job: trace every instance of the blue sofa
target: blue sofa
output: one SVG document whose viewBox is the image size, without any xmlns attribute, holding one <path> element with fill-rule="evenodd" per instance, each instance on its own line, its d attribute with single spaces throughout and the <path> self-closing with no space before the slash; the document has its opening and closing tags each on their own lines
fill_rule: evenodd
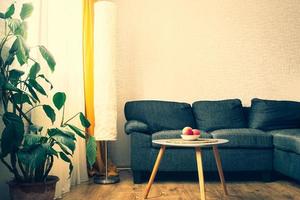
<svg viewBox="0 0 300 200">
<path fill-rule="evenodd" d="M 187 103 L 164 101 L 135 101 L 127 102 L 124 109 L 126 118 L 125 131 L 131 138 L 131 166 L 133 173 L 134 183 L 139 183 L 143 181 L 142 178 L 146 172 L 151 172 L 159 150 L 159 146 L 152 144 L 152 140 L 170 138 L 180 138 L 181 129 L 188 126 L 202 130 L 201 137 L 210 138 L 217 138 L 228 139 L 230 142 L 219 147 L 224 172 L 257 172 L 268 176 L 274 171 L 276 171 L 300 181 L 300 102 L 256 99 L 251 100 L 251 108 L 243 107 L 240 99 L 232 99 L 216 101 L 199 101 L 195 102 L 191 105 Z M 195 154 L 193 149 L 186 148 L 182 149 L 170 147 L 166 152 L 159 168 L 160 171 L 171 172 L 182 171 L 186 172 L 191 171 L 196 171 Z M 203 155 L 203 163 L 204 171 L 212 172 L 217 171 L 217 169 L 211 148 L 205 148 Z"/>
</svg>

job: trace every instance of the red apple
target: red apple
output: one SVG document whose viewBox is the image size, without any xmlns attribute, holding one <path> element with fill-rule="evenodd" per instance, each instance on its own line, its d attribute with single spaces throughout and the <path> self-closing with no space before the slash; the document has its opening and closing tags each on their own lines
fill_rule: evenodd
<svg viewBox="0 0 300 200">
<path fill-rule="evenodd" d="M 182 134 L 185 135 L 193 135 L 193 129 L 190 127 L 185 127 L 184 129 L 183 127 Z"/>
<path fill-rule="evenodd" d="M 200 135 L 200 130 L 196 129 L 192 129 L 193 135 Z"/>
</svg>

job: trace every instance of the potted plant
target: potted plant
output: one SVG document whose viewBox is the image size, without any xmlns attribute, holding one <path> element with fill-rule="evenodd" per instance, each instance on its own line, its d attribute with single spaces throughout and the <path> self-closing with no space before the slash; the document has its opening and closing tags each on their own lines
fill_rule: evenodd
<svg viewBox="0 0 300 200">
<path fill-rule="evenodd" d="M 41 72 L 43 66 L 30 54 L 33 49 L 26 46 L 27 25 L 26 20 L 31 14 L 33 10 L 32 4 L 24 3 L 22 7 L 18 18 L 13 18 L 15 11 L 15 4 L 10 5 L 5 13 L 0 13 L 0 20 L 4 22 L 5 31 L 0 43 L 0 96 L 2 111 L 1 115 L 4 125 L 4 129 L 0 137 L 0 159 L 14 176 L 14 179 L 8 183 L 10 188 L 11 198 L 16 200 L 29 199 L 38 199 L 49 200 L 54 198 L 55 187 L 58 177 L 48 175 L 52 168 L 55 157 L 61 159 L 69 164 L 69 174 L 71 174 L 73 167 L 71 158 L 74 152 L 76 144 L 76 135 L 83 138 L 87 139 L 87 159 L 90 166 L 95 162 L 96 152 L 96 147 L 94 138 L 87 135 L 83 129 L 88 128 L 90 124 L 81 111 L 68 119 L 65 119 L 66 94 L 63 92 L 58 92 L 54 94 L 51 100 L 51 104 L 43 104 L 40 100 L 41 96 L 48 98 L 47 90 L 44 86 L 49 84 L 49 90 L 53 89 L 51 82 L 47 79 L 46 75 Z M 29 115 L 36 109 L 42 109 L 42 114 L 46 116 L 52 123 L 52 127 L 43 127 L 33 122 Z M 45 62 L 52 72 L 55 70 L 55 60 L 49 51 L 43 46 L 37 46 L 38 50 Z M 79 118 L 82 126 L 81 128 L 71 123 L 75 118 Z M 62 114 L 58 120 L 58 112 Z M 59 125 L 55 126 L 56 122 L 59 121 Z"/>
</svg>

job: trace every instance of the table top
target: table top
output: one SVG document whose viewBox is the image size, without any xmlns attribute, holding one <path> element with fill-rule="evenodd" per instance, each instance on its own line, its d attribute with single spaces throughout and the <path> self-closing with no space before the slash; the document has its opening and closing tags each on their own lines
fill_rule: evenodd
<svg viewBox="0 0 300 200">
<path fill-rule="evenodd" d="M 165 146 L 169 146 L 186 147 L 208 147 L 210 146 L 224 144 L 229 142 L 229 140 L 223 139 L 216 139 L 200 138 L 196 140 L 192 141 L 189 141 L 176 138 L 178 139 L 165 139 L 153 140 L 152 143 L 153 143 Z"/>
</svg>

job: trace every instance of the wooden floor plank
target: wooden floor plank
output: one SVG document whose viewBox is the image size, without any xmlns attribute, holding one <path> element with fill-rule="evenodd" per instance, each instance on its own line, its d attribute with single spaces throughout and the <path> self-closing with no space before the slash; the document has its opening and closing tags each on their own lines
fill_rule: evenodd
<svg viewBox="0 0 300 200">
<path fill-rule="evenodd" d="M 227 181 L 228 196 L 224 195 L 223 189 L 220 186 L 220 182 L 216 181 L 206 181 L 206 194 L 207 200 L 300 200 L 300 185 L 294 182 L 283 180 L 278 180 L 280 181 L 268 182 L 268 183 L 256 181 L 237 182 L 235 181 Z M 70 192 L 64 195 L 63 200 L 143 200 L 143 194 L 147 184 L 133 184 L 130 170 L 124 170 L 120 172 L 121 183 L 109 185 L 100 185 L 92 183 L 93 182 L 86 183 L 73 187 Z M 148 197 L 151 200 L 195 200 L 200 199 L 199 194 L 199 184 L 195 181 L 188 182 L 163 181 L 159 182 L 154 182 Z"/>
</svg>

